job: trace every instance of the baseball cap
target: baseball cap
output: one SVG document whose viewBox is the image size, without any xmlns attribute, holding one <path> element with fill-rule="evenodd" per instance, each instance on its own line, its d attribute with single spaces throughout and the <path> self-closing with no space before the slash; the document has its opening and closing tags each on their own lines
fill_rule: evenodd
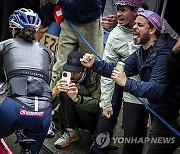
<svg viewBox="0 0 180 154">
<path fill-rule="evenodd" d="M 144 10 L 143 8 L 139 8 L 138 11 L 138 15 L 144 16 L 144 17 L 148 19 L 151 24 L 158 30 L 161 31 L 162 30 L 163 22 L 162 18 L 156 13 L 152 11 L 148 10 Z"/>
<path fill-rule="evenodd" d="M 117 0 L 116 5 L 127 5 L 131 6 L 138 7 L 138 8 L 142 6 L 143 2 L 142 0 Z"/>
<path fill-rule="evenodd" d="M 69 54 L 67 60 L 68 61 L 64 64 L 63 68 L 65 71 L 74 72 L 81 72 L 85 67 L 81 64 L 80 59 L 81 58 L 83 57 L 84 53 L 80 51 L 74 51 L 70 53 Z"/>
</svg>

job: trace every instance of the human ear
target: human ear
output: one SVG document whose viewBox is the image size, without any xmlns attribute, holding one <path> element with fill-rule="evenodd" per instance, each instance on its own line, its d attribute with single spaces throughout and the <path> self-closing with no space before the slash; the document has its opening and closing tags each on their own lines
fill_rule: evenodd
<svg viewBox="0 0 180 154">
<path fill-rule="evenodd" d="M 153 33 L 154 35 L 157 29 L 155 27 L 151 27 L 153 28 L 150 28 L 149 32 L 152 36 Z"/>
</svg>

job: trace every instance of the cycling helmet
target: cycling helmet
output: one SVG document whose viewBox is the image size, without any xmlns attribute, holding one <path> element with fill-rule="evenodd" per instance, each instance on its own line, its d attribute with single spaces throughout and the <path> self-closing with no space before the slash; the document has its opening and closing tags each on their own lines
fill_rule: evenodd
<svg viewBox="0 0 180 154">
<path fill-rule="evenodd" d="M 22 29 L 27 27 L 31 27 L 36 29 L 37 31 L 41 23 L 41 21 L 37 13 L 36 13 L 30 9 L 20 8 L 22 9 L 16 10 L 15 10 L 11 16 L 9 18 L 9 28 L 15 28 Z"/>
</svg>

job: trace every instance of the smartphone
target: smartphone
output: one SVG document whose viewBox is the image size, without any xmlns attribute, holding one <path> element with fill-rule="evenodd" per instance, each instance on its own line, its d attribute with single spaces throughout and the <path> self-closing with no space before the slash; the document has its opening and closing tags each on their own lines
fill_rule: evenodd
<svg viewBox="0 0 180 154">
<path fill-rule="evenodd" d="M 66 80 L 68 85 L 68 87 L 71 81 L 71 72 L 63 71 L 62 74 L 62 79 Z"/>
</svg>

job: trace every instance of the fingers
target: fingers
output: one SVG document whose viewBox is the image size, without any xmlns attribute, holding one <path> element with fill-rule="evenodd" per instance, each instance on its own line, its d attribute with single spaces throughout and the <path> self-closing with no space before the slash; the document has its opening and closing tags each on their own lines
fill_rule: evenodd
<svg viewBox="0 0 180 154">
<path fill-rule="evenodd" d="M 109 22 L 107 21 L 101 21 L 101 24 L 103 28 L 108 28 L 109 26 Z"/>
<path fill-rule="evenodd" d="M 112 19 L 117 19 L 117 15 L 109 15 L 108 17 Z"/>
<path fill-rule="evenodd" d="M 103 111 L 103 115 L 107 118 L 109 119 L 113 113 L 112 112 L 108 112 L 108 113 Z"/>
<path fill-rule="evenodd" d="M 55 87 L 55 90 L 60 93 L 61 92 L 67 92 L 67 91 L 69 87 L 67 84 L 67 81 L 63 79 L 60 79 L 57 83 Z"/>
<path fill-rule="evenodd" d="M 87 53 L 83 56 L 84 57 L 80 59 L 80 61 L 86 63 L 93 59 L 94 58 L 96 57 L 92 54 Z"/>
<path fill-rule="evenodd" d="M 64 87 L 60 86 L 57 86 L 56 88 L 58 92 L 58 93 L 63 92 L 67 92 L 69 87 L 68 86 Z"/>
<path fill-rule="evenodd" d="M 101 22 L 100 22 L 103 28 L 108 29 L 113 29 L 117 24 L 117 17 L 114 15 L 108 15 L 110 16 L 102 17 L 102 18 Z"/>
<path fill-rule="evenodd" d="M 68 87 L 60 88 L 62 87 L 56 86 L 52 89 L 52 94 L 55 96 L 62 92 L 67 92 L 68 91 Z"/>
<path fill-rule="evenodd" d="M 125 71 L 117 67 L 115 67 L 112 72 L 112 73 L 116 74 L 120 74 L 124 72 Z"/>
<path fill-rule="evenodd" d="M 68 90 L 71 91 L 78 91 L 78 89 L 75 83 L 71 83 L 69 86 Z"/>
<path fill-rule="evenodd" d="M 74 94 L 72 95 L 77 95 L 78 91 L 76 90 L 69 90 L 67 92 L 69 95 Z"/>
<path fill-rule="evenodd" d="M 63 79 L 62 79 L 57 82 L 57 86 L 61 87 L 65 87 L 68 86 L 67 81 Z"/>
<path fill-rule="evenodd" d="M 69 88 L 67 92 L 68 96 L 75 102 L 77 102 L 78 90 L 77 85 L 75 83 L 71 83 L 69 86 Z"/>
<path fill-rule="evenodd" d="M 95 56 L 92 54 L 87 53 L 83 56 L 84 57 L 80 59 L 80 60 L 83 66 L 84 65 L 86 67 L 92 67 L 93 64 L 95 60 Z"/>
<path fill-rule="evenodd" d="M 175 45 L 172 50 L 175 52 L 180 52 L 180 38 L 177 43 Z"/>
<path fill-rule="evenodd" d="M 110 22 L 114 20 L 118 20 L 117 19 L 116 15 L 108 15 L 110 16 L 102 17 L 102 18 L 101 22 L 106 21 Z"/>
<path fill-rule="evenodd" d="M 107 118 L 109 119 L 111 116 L 111 114 L 107 113 L 102 114 Z"/>
<path fill-rule="evenodd" d="M 112 114 L 113 116 L 113 111 L 111 107 L 110 108 L 103 110 L 103 114 L 106 118 L 110 118 L 111 116 Z"/>
<path fill-rule="evenodd" d="M 69 86 L 70 87 L 77 87 L 77 85 L 75 83 L 71 82 Z"/>
<path fill-rule="evenodd" d="M 118 76 L 117 74 L 113 74 L 112 72 L 111 77 L 114 81 Z"/>
<path fill-rule="evenodd" d="M 111 78 L 114 79 L 118 78 L 118 76 L 122 75 L 120 74 L 124 72 L 123 71 L 116 67 L 115 67 L 113 71 L 112 70 Z"/>
<path fill-rule="evenodd" d="M 119 72 L 122 72 L 123 70 L 119 68 L 116 66 L 115 68 L 114 66 L 113 72 L 115 70 Z"/>
</svg>

